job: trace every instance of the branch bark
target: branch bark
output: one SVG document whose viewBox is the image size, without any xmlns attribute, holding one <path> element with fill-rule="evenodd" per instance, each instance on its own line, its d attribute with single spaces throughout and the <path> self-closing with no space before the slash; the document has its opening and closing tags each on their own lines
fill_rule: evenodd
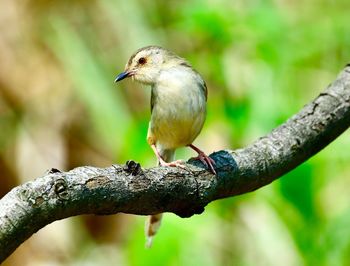
<svg viewBox="0 0 350 266">
<path fill-rule="evenodd" d="M 77 168 L 65 173 L 54 169 L 43 176 L 15 188 L 0 200 L 0 261 L 2 261 L 35 232 L 53 221 L 81 214 L 114 214 L 119 212 L 144 215 L 166 212 L 172 212 L 182 217 L 189 217 L 203 212 L 206 205 L 211 201 L 252 191 L 268 184 L 305 161 L 330 143 L 350 126 L 350 68 L 348 64 L 334 82 L 314 100 L 283 124 L 275 129 L 269 134 L 259 139 L 248 147 L 234 151 L 226 150 L 215 152 L 211 156 L 216 162 L 217 177 L 213 175 L 198 161 L 187 161 L 186 169 L 163 167 L 142 169 L 138 163 L 129 160 L 125 165 L 116 165 L 106 168 L 99 168 L 87 166 Z"/>
</svg>

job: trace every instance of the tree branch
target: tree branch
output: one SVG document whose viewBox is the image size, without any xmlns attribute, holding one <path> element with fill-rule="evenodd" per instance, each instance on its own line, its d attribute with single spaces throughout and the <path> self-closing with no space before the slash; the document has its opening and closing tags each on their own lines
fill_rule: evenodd
<svg viewBox="0 0 350 266">
<path fill-rule="evenodd" d="M 165 212 L 172 212 L 182 217 L 186 217 L 203 212 L 205 207 L 209 202 L 219 199 L 249 192 L 266 185 L 297 166 L 325 147 L 349 127 L 350 123 L 350 66 L 348 65 L 333 83 L 313 101 L 307 105 L 297 114 L 266 136 L 259 139 L 246 148 L 233 151 L 228 150 L 216 152 L 210 156 L 216 161 L 217 176 L 212 175 L 199 161 L 189 161 L 186 165 L 186 169 L 163 167 L 143 169 L 135 162 L 129 161 L 124 165 L 114 165 L 108 168 L 80 167 L 64 173 L 54 169 L 44 176 L 15 188 L 0 200 L 0 261 L 2 261 L 35 232 L 53 221 L 80 214 L 114 214 L 119 212 L 144 215 Z"/>
</svg>

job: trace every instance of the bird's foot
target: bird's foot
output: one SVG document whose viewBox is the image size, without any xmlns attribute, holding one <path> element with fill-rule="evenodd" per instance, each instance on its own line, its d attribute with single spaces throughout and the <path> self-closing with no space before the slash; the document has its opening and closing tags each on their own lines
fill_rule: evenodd
<svg viewBox="0 0 350 266">
<path fill-rule="evenodd" d="M 157 149 L 155 144 L 152 144 L 151 147 L 156 155 L 160 166 L 177 167 L 181 167 L 179 168 L 185 169 L 185 166 L 183 161 L 181 160 L 177 160 L 172 162 L 168 162 L 164 161 L 164 160 Z"/>
<path fill-rule="evenodd" d="M 198 153 L 198 156 L 196 157 L 191 158 L 191 159 L 198 160 L 198 159 L 205 165 L 209 168 L 214 175 L 216 175 L 216 172 L 214 168 L 215 164 L 215 161 L 207 155 L 201 150 L 192 144 L 188 145 Z"/>
<path fill-rule="evenodd" d="M 190 159 L 199 160 L 210 169 L 212 173 L 216 175 L 216 172 L 214 168 L 215 162 L 215 161 L 204 153 L 199 153 L 197 157 L 194 157 Z"/>
<path fill-rule="evenodd" d="M 182 160 L 178 160 L 171 162 L 166 162 L 163 160 L 159 160 L 160 165 L 162 166 L 175 167 L 179 167 L 185 169 L 185 166 L 183 161 Z"/>
</svg>

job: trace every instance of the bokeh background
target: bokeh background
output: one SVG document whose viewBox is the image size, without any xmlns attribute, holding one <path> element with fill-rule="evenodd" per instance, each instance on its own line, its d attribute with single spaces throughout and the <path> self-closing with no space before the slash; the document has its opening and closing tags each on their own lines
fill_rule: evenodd
<svg viewBox="0 0 350 266">
<path fill-rule="evenodd" d="M 208 117 L 204 128 L 196 143 L 208 153 L 225 148 L 233 149 L 245 146 L 280 124 L 320 93 L 350 60 L 350 2 L 346 0 L 266 0 L 233 1 L 227 0 L 152 1 L 140 0 L 117 1 L 107 0 L 84 1 L 16 0 L 1 0 L 0 8 L 0 197 L 13 187 L 40 176 L 53 167 L 64 170 L 83 165 L 103 167 L 133 159 L 148 167 L 156 165 L 156 159 L 145 140 L 150 112 L 149 102 L 150 89 L 129 81 L 113 84 L 114 78 L 123 68 L 130 55 L 138 48 L 152 44 L 164 46 L 189 60 L 205 79 L 209 88 Z M 346 132 L 324 150 L 279 180 L 255 192 L 211 203 L 203 214 L 189 219 L 182 219 L 167 213 L 152 250 L 145 250 L 143 231 L 144 217 L 120 214 L 111 216 L 79 216 L 55 222 L 41 230 L 17 249 L 3 265 L 312 265 L 350 265 L 350 134 Z M 194 154 L 186 148 L 177 152 L 177 158 L 188 158 Z"/>
</svg>

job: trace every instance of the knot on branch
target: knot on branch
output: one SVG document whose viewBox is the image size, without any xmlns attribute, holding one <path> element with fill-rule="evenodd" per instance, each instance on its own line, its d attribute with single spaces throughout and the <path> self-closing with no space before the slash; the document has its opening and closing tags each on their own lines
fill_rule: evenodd
<svg viewBox="0 0 350 266">
<path fill-rule="evenodd" d="M 60 170 L 55 168 L 50 168 L 52 169 L 48 170 L 47 174 L 51 174 L 60 173 L 62 172 Z"/>
<path fill-rule="evenodd" d="M 134 176 L 138 175 L 142 173 L 142 169 L 140 164 L 132 160 L 128 160 L 125 165 L 123 169 L 126 173 L 131 174 L 133 176 Z"/>
<path fill-rule="evenodd" d="M 63 200 L 68 198 L 68 190 L 67 192 L 68 187 L 66 182 L 65 180 L 60 178 L 55 181 L 54 188 L 55 194 L 59 197 L 57 198 L 63 199 Z"/>
</svg>

